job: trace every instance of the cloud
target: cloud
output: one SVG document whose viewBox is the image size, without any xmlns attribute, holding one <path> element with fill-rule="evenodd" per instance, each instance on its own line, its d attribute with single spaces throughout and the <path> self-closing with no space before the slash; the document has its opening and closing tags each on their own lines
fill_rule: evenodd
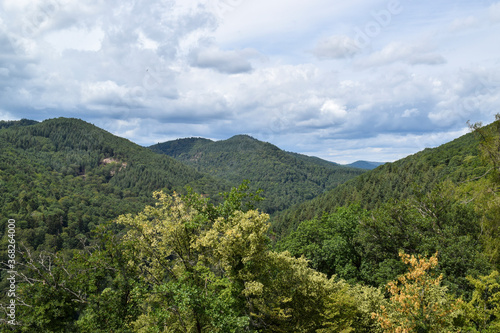
<svg viewBox="0 0 500 333">
<path fill-rule="evenodd" d="M 46 35 L 45 40 L 53 46 L 57 51 L 61 53 L 65 50 L 69 49 L 83 51 L 96 51 L 100 50 L 102 41 L 104 37 L 104 32 L 100 28 L 96 27 L 89 31 L 85 29 L 79 29 L 75 27 L 71 27 L 73 28 L 50 32 Z"/>
<path fill-rule="evenodd" d="M 473 16 L 469 16 L 465 18 L 458 18 L 456 19 L 450 24 L 449 29 L 451 32 L 455 32 L 472 28 L 475 28 L 479 26 L 479 22 L 477 18 Z"/>
<path fill-rule="evenodd" d="M 321 114 L 331 116 L 335 119 L 344 119 L 347 115 L 348 114 L 344 105 L 342 105 L 332 100 L 327 100 L 322 106 L 320 110 Z"/>
<path fill-rule="evenodd" d="M 488 10 L 489 10 L 489 16 L 491 21 L 497 23 L 495 22 L 500 22 L 500 2 L 498 2 L 491 5 Z"/>
<path fill-rule="evenodd" d="M 221 50 L 215 47 L 209 47 L 194 51 L 190 56 L 190 64 L 196 67 L 213 69 L 219 72 L 229 74 L 233 74 L 246 73 L 252 71 L 252 66 L 248 58 L 255 56 L 257 52 L 253 50 L 249 49 L 240 50 L 236 51 L 232 50 L 229 51 Z"/>
<path fill-rule="evenodd" d="M 409 152 L 414 153 L 430 147 L 436 147 L 467 133 L 469 129 L 465 126 L 461 126 L 459 129 L 450 131 L 439 131 L 420 133 L 416 134 L 410 133 L 380 133 L 367 138 L 362 137 L 357 139 L 329 138 L 298 133 L 290 133 L 274 142 L 280 147 L 286 146 L 288 142 L 301 149 L 303 153 L 344 164 L 350 163 L 360 159 L 361 155 L 365 160 L 376 161 L 391 162 L 409 155 Z"/>
<path fill-rule="evenodd" d="M 399 62 L 401 62 L 413 65 L 440 65 L 446 63 L 445 58 L 441 55 L 432 51 L 427 45 L 421 43 L 419 44 L 411 44 L 399 42 L 391 42 L 381 50 L 373 53 L 366 58 L 356 62 L 361 67 L 367 67 L 382 66 Z"/>
<path fill-rule="evenodd" d="M 413 109 L 405 109 L 402 116 L 404 118 L 409 118 L 413 116 L 418 114 L 419 112 L 420 111 L 416 108 L 411 108 Z"/>
<path fill-rule="evenodd" d="M 322 59 L 336 59 L 347 58 L 352 57 L 361 50 L 356 46 L 356 42 L 348 36 L 336 35 L 319 41 L 315 47 L 312 52 L 317 58 Z"/>
<path fill-rule="evenodd" d="M 83 84 L 81 90 L 81 103 L 87 105 L 117 104 L 121 97 L 121 96 L 125 95 L 126 89 L 123 87 L 118 86 L 115 82 L 107 80 L 109 81 L 94 82 L 90 84 Z"/>
<path fill-rule="evenodd" d="M 21 119 L 4 110 L 0 109 L 0 120 L 6 120 L 4 121 L 11 120 L 16 120 Z"/>
<path fill-rule="evenodd" d="M 446 59 L 441 55 L 436 53 L 425 53 L 423 54 L 414 54 L 414 55 L 407 58 L 407 62 L 412 65 L 441 65 L 446 63 Z"/>
<path fill-rule="evenodd" d="M 406 4 L 364 48 L 356 48 L 354 37 L 357 27 L 366 27 L 388 3 L 381 1 L 356 0 L 352 2 L 324 0 L 299 1 L 153 0 L 146 2 L 127 0 L 91 0 L 83 2 L 65 0 L 9 1 L 0 2 L 0 117 L 44 119 L 57 116 L 80 117 L 144 145 L 178 137 L 195 136 L 224 139 L 236 134 L 246 133 L 271 142 L 287 150 L 340 158 L 341 154 L 366 154 L 376 160 L 391 160 L 391 152 L 387 145 L 393 140 L 395 147 L 393 156 L 411 153 L 420 147 L 413 138 L 438 133 L 455 133 L 467 120 L 489 122 L 500 105 L 498 63 L 494 55 L 500 51 L 487 20 L 487 13 L 494 20 L 499 3 L 489 7 L 477 2 L 462 2 L 457 6 L 450 0 L 432 3 L 428 0 Z M 328 155 L 327 150 L 336 146 L 338 155 Z M 444 134 L 435 140 L 447 139 Z"/>
<path fill-rule="evenodd" d="M 493 120 L 493 115 L 498 112 L 498 104 L 500 101 L 500 70 L 491 68 L 487 72 L 484 68 L 472 67 L 471 68 L 463 69 L 450 78 L 445 87 L 442 87 L 443 92 L 434 107 L 428 115 L 429 119 L 437 126 L 450 126 L 467 120 L 476 121 L 483 119 Z"/>
</svg>

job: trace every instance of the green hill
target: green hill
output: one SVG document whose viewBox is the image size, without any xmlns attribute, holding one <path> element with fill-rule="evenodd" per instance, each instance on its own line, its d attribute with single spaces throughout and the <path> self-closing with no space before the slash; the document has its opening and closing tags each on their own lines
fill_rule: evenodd
<svg viewBox="0 0 500 333">
<path fill-rule="evenodd" d="M 125 213 L 137 212 L 153 199 L 151 195 L 154 190 L 164 189 L 168 192 L 182 192 L 187 184 L 197 191 L 215 196 L 219 191 L 227 189 L 221 182 L 203 174 L 167 156 L 156 154 L 147 149 L 122 138 L 117 137 L 83 120 L 59 118 L 36 123 L 32 121 L 6 122 L 0 123 L 0 211 L 0 229 L 3 234 L 5 224 L 10 217 L 19 221 L 19 241 L 24 240 L 34 248 L 41 246 L 56 249 L 77 247 L 79 243 L 78 237 L 87 236 L 94 226 Z"/>
<path fill-rule="evenodd" d="M 279 235 L 284 235 L 295 229 L 301 221 L 309 220 L 326 212 L 333 212 L 338 207 L 347 205 L 351 203 L 358 203 L 364 208 L 370 209 L 375 208 L 390 200 L 400 200 L 405 199 L 416 192 L 428 192 L 437 184 L 447 179 L 457 183 L 470 177 L 479 176 L 486 172 L 487 167 L 482 164 L 478 156 L 478 140 L 471 132 L 437 148 L 427 149 L 392 163 L 387 163 L 363 174 L 309 201 L 301 203 L 275 216 L 273 220 L 273 229 Z"/>
<path fill-rule="evenodd" d="M 389 328 L 409 327 L 424 332 L 459 331 L 496 332 L 500 324 L 498 311 L 500 254 L 499 244 L 500 124 L 476 130 L 476 136 L 467 135 L 435 149 L 428 149 L 393 163 L 386 164 L 368 172 L 346 168 L 320 159 L 287 152 L 244 135 L 218 142 L 195 138 L 156 145 L 179 160 L 151 151 L 80 120 L 59 118 L 38 123 L 30 121 L 0 122 L 0 222 L 3 269 L 0 273 L 1 302 L 6 316 L 0 318 L 0 331 L 53 332 L 125 332 L 142 330 L 200 332 L 381 332 Z M 326 190 L 324 194 L 275 216 L 274 227 L 282 237 L 273 243 L 267 215 L 252 209 L 252 194 L 234 188 L 216 205 L 207 204 L 206 196 L 228 188 L 226 184 L 213 176 L 223 177 L 231 186 L 246 177 L 267 190 L 268 203 L 278 205 Z M 152 190 L 181 191 L 188 184 L 200 194 L 150 196 Z M 358 173 L 357 177 L 343 184 L 337 183 Z"/>
<path fill-rule="evenodd" d="M 244 179 L 248 179 L 252 189 L 262 189 L 266 200 L 262 202 L 260 208 L 269 213 L 280 211 L 294 204 L 311 199 L 324 192 L 332 189 L 346 181 L 363 173 L 363 170 L 341 166 L 315 157 L 311 157 L 299 154 L 286 152 L 269 143 L 262 142 L 246 135 L 238 135 L 226 140 L 218 141 L 196 138 L 180 139 L 159 144 L 148 147 L 153 151 L 169 155 L 186 164 L 195 168 L 200 171 L 228 181 L 233 186 L 240 184 Z"/>
<path fill-rule="evenodd" d="M 361 161 L 361 160 L 345 165 L 351 167 L 352 167 L 369 170 L 372 170 L 376 168 L 381 165 L 386 164 L 383 162 L 379 162 Z"/>
</svg>

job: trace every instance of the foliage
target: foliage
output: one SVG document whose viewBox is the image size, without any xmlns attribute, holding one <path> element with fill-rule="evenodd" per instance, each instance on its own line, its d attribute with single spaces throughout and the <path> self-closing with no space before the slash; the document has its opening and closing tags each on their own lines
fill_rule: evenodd
<svg viewBox="0 0 500 333">
<path fill-rule="evenodd" d="M 478 141 L 474 134 L 470 133 L 453 141 L 436 148 L 425 150 L 392 163 L 387 163 L 375 169 L 365 173 L 311 200 L 303 202 L 273 216 L 272 229 L 280 238 L 295 230 L 302 221 L 310 220 L 325 213 L 333 213 L 337 207 L 357 203 L 363 208 L 370 209 L 378 208 L 387 202 L 406 200 L 419 193 L 429 192 L 442 181 L 449 180 L 455 184 L 482 175 L 490 168 L 479 158 Z"/>
<path fill-rule="evenodd" d="M 362 219 L 367 218 L 368 214 L 367 210 L 363 210 L 358 206 L 353 205 L 348 207 L 339 207 L 336 212 L 329 214 L 324 214 L 321 219 L 315 219 L 301 223 L 296 231 L 293 232 L 278 243 L 277 248 L 281 250 L 287 250 L 294 256 L 299 257 L 303 255 L 310 260 L 311 267 L 330 276 L 335 275 L 340 278 L 352 282 L 356 282 L 360 280 L 360 271 L 363 258 L 356 238 L 359 232 L 358 228 Z"/>
<path fill-rule="evenodd" d="M 0 122 L 0 243 L 5 249 L 9 239 L 4 232 L 8 219 L 16 219 L 17 315 L 21 325 L 12 327 L 0 319 L 1 331 L 32 332 L 378 332 L 388 331 L 437 332 L 444 331 L 495 332 L 500 329 L 499 244 L 500 203 L 498 198 L 499 174 L 500 120 L 488 127 L 472 126 L 475 132 L 436 149 L 426 150 L 402 160 L 379 167 L 296 209 L 276 217 L 270 230 L 269 216 L 256 209 L 281 210 L 286 204 L 312 197 L 352 175 L 329 162 L 283 151 L 243 135 L 217 143 L 201 139 L 171 145 L 171 153 L 191 164 L 194 168 L 121 139 L 80 120 L 60 118 L 37 123 L 32 121 Z M 210 175 L 225 175 L 227 182 L 197 172 L 210 165 Z M 1 267 L 0 289 L 7 290 L 5 266 Z M 256 189 L 266 184 L 267 204 Z M 215 194 L 238 181 L 239 185 L 215 198 Z M 6 294 L 0 297 L 0 307 L 5 311 Z M 391 280 L 386 294 L 382 288 Z M 244 176 L 254 181 L 239 181 Z M 6 262 L 6 250 L 0 260 Z"/>
<path fill-rule="evenodd" d="M 500 331 L 500 275 L 498 271 L 493 271 L 489 276 L 481 276 L 477 279 L 470 277 L 467 278 L 475 288 L 473 293 L 472 300 L 466 305 L 467 316 L 479 332 L 496 332 Z"/>
<path fill-rule="evenodd" d="M 446 288 L 441 286 L 442 274 L 436 277 L 427 272 L 438 265 L 437 253 L 428 259 L 400 253 L 401 260 L 410 267 L 408 272 L 401 276 L 396 280 L 388 283 L 387 288 L 391 296 L 388 306 L 381 306 L 379 311 L 373 314 L 373 318 L 377 319 L 384 332 L 404 333 L 415 332 L 450 332 L 453 328 L 453 320 L 459 310 L 460 300 L 450 300 L 446 293 Z"/>
<path fill-rule="evenodd" d="M 103 226 L 99 232 L 98 239 L 81 250 L 66 251 L 62 253 L 41 252 L 37 253 L 25 247 L 19 252 L 20 257 L 17 282 L 19 286 L 16 301 L 19 305 L 16 314 L 21 332 L 96 332 L 127 331 L 128 324 L 138 316 L 138 305 L 132 295 L 136 284 L 135 280 L 138 273 L 136 269 L 127 265 L 128 260 L 124 246 L 114 234 Z"/>
<path fill-rule="evenodd" d="M 498 195 L 499 191 L 500 179 L 500 114 L 496 114 L 496 122 L 488 126 L 483 127 L 479 124 L 470 125 L 473 132 L 479 140 L 479 148 L 481 152 L 480 158 L 491 167 L 483 175 L 465 184 L 461 187 L 462 191 L 461 196 L 462 200 L 467 200 L 473 202 L 475 208 L 482 216 L 480 225 L 482 230 L 481 239 L 485 249 L 485 253 L 491 262 L 498 270 L 500 267 L 500 242 L 498 241 L 500 237 L 500 200 Z"/>
<path fill-rule="evenodd" d="M 404 201 L 388 203 L 377 209 L 370 211 L 362 209 L 358 206 L 340 207 L 334 213 L 326 214 L 320 219 L 315 219 L 301 223 L 298 229 L 277 243 L 277 249 L 287 250 L 297 257 L 304 256 L 310 260 L 311 267 L 329 275 L 336 275 L 353 283 L 361 282 L 374 286 L 381 286 L 403 273 L 406 268 L 399 260 L 399 251 L 415 255 L 429 255 L 439 251 L 441 265 L 438 270 L 444 274 L 444 284 L 454 293 L 470 297 L 472 290 L 470 285 L 466 279 L 467 275 L 485 274 L 492 268 L 482 253 L 483 247 L 478 240 L 481 234 L 480 217 L 469 204 L 462 203 L 455 198 L 456 187 L 449 183 L 439 185 L 434 191 Z"/>
<path fill-rule="evenodd" d="M 37 121 L 25 119 L 24 118 L 18 121 L 6 121 L 0 120 L 0 129 L 15 126 L 26 126 L 33 125 L 39 122 L 37 122 Z"/>
<path fill-rule="evenodd" d="M 317 158 L 283 151 L 269 143 L 262 142 L 245 135 L 238 135 L 229 139 L 215 142 L 206 139 L 196 138 L 181 139 L 162 143 L 149 147 L 153 151 L 171 156 L 182 162 L 195 168 L 199 171 L 204 172 L 229 181 L 232 186 L 236 186 L 246 179 L 250 181 L 250 188 L 254 191 L 261 188 L 266 199 L 258 204 L 258 208 L 270 214 L 280 211 L 302 201 L 310 199 L 326 191 L 334 188 L 345 181 L 363 173 L 363 170 L 345 167 Z"/>
<path fill-rule="evenodd" d="M 83 250 L 84 245 L 78 240 L 91 237 L 92 230 L 122 214 L 138 212 L 147 204 L 152 202 L 151 195 L 153 190 L 165 189 L 170 192 L 188 185 L 203 193 L 213 194 L 226 187 L 223 183 L 202 174 L 166 156 L 158 155 L 147 149 L 115 136 L 81 120 L 58 118 L 38 123 L 33 121 L 3 122 L 0 131 L 0 237 L 0 244 L 6 247 L 7 241 L 6 226 L 9 219 L 16 219 L 16 243 L 25 245 L 35 259 L 58 252 L 65 253 L 70 257 L 73 249 Z M 6 274 L 3 269 L 0 273 L 0 288 L 4 291 L 7 284 Z M 3 263 L 7 261 L 7 252 L 1 252 L 0 259 Z M 42 294 L 55 295 L 45 289 Z M 4 293 L 0 298 L 0 302 L 7 298 Z"/>
<path fill-rule="evenodd" d="M 268 216 L 253 210 L 243 211 L 237 210 L 241 205 L 222 203 L 212 211 L 220 216 L 206 214 L 207 210 L 197 210 L 190 203 L 200 204 L 204 198 L 193 199 L 194 194 L 184 197 L 156 192 L 157 204 L 134 216 L 128 215 L 119 218 L 118 223 L 132 227 L 124 240 L 133 248 L 133 263 L 142 273 L 139 277 L 141 284 L 151 287 L 141 290 L 142 314 L 133 325 L 145 332 L 156 330 L 163 331 L 178 330 L 199 332 L 238 331 L 249 329 L 267 332 L 307 332 L 311 330 L 330 327 L 335 324 L 324 322 L 333 318 L 333 312 L 325 317 L 326 309 L 340 306 L 336 296 L 340 296 L 342 289 L 333 279 L 328 280 L 325 275 L 310 269 L 305 259 L 296 259 L 287 254 L 269 251 Z M 336 320 L 335 325 L 347 328 L 350 323 Z M 238 196 L 228 194 L 226 199 L 239 201 Z"/>
</svg>

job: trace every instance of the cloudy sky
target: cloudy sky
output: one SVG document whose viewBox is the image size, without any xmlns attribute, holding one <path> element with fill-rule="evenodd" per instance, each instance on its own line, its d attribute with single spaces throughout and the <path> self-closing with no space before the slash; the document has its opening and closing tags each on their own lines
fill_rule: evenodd
<svg viewBox="0 0 500 333">
<path fill-rule="evenodd" d="M 80 118 L 144 146 L 177 138 L 198 136 L 219 140 L 243 133 L 274 144 L 285 150 L 303 153 L 342 163 L 358 160 L 393 161 L 428 147 L 440 145 L 467 132 L 466 121 L 490 123 L 500 110 L 500 1 L 428 0 L 397 0 L 136 0 L 1 0 L 0 5 L 0 119 L 8 120 L 26 118 L 38 120 L 63 116 Z"/>
</svg>

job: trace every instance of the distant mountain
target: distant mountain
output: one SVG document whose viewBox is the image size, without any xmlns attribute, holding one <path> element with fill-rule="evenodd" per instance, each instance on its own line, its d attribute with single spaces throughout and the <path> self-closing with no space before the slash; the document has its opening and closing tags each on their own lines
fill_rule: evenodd
<svg viewBox="0 0 500 333">
<path fill-rule="evenodd" d="M 161 189 L 181 192 L 187 184 L 192 186 L 196 191 L 216 196 L 218 192 L 229 189 L 227 184 L 197 171 L 166 155 L 160 155 L 127 140 L 113 135 L 93 125 L 77 119 L 57 118 L 38 123 L 33 121 L 0 122 L 0 208 L 0 235 L 5 229 L 3 224 L 10 218 L 20 220 L 19 242 L 24 241 L 34 248 L 57 249 L 78 247 L 80 237 L 86 237 L 96 225 L 115 218 L 121 214 L 137 212 L 152 201 L 152 192 Z"/>
<path fill-rule="evenodd" d="M 375 208 L 388 201 L 396 199 L 405 199 L 415 192 L 425 192 L 430 190 L 437 184 L 447 179 L 456 183 L 474 177 L 483 175 L 487 169 L 481 162 L 478 156 L 478 139 L 470 133 L 434 149 L 429 148 L 392 163 L 386 163 L 351 180 L 309 201 L 298 204 L 280 213 L 272 219 L 273 229 L 278 234 L 286 234 L 295 229 L 302 221 L 309 220 L 326 212 L 332 212 L 338 207 L 358 202 L 363 208 Z"/>
<path fill-rule="evenodd" d="M 297 153 L 289 152 L 288 153 L 306 162 L 312 163 L 320 166 L 329 167 L 338 167 L 343 165 L 340 165 L 340 164 L 322 159 L 314 156 L 309 156 Z M 350 166 L 345 166 L 348 167 Z"/>
<path fill-rule="evenodd" d="M 346 165 L 346 166 L 363 169 L 368 170 L 372 170 L 376 168 L 381 165 L 385 164 L 385 162 L 373 162 L 360 160 L 355 162 Z"/>
<path fill-rule="evenodd" d="M 212 140 L 203 138 L 187 138 L 183 139 L 179 139 L 162 143 L 158 143 L 157 145 L 150 146 L 149 148 L 155 152 L 165 154 L 172 157 L 176 158 L 185 154 L 189 154 L 193 150 L 195 150 L 213 142 Z"/>
<path fill-rule="evenodd" d="M 37 124 L 38 122 L 34 120 L 22 119 L 21 120 L 15 121 L 0 121 L 0 129 L 15 126 L 27 126 Z"/>
<path fill-rule="evenodd" d="M 261 188 L 266 199 L 259 207 L 269 213 L 273 213 L 305 200 L 311 199 L 328 190 L 332 189 L 350 179 L 363 173 L 360 169 L 343 166 L 314 157 L 284 151 L 269 143 L 260 141 L 247 135 L 238 135 L 226 140 L 216 141 L 199 138 L 180 139 L 157 144 L 149 147 L 152 151 L 169 155 L 201 172 L 226 180 L 233 186 L 240 184 L 245 179 L 250 180 L 250 185 L 253 190 Z"/>
</svg>

